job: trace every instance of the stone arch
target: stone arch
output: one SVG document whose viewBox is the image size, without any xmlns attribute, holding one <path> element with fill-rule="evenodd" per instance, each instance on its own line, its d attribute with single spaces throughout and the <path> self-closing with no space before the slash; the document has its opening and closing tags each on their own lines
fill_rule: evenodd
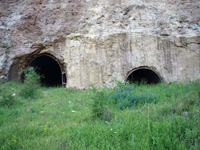
<svg viewBox="0 0 200 150">
<path fill-rule="evenodd" d="M 148 84 L 156 84 L 162 82 L 162 79 L 160 75 L 154 70 L 148 67 L 139 67 L 137 68 L 136 68 L 130 71 L 127 76 L 126 81 L 128 81 L 132 83 L 141 83 L 139 82 L 144 81 Z"/>
<path fill-rule="evenodd" d="M 50 86 L 62 86 L 66 84 L 66 75 L 63 70 L 63 68 L 60 62 L 52 55 L 45 53 L 44 54 L 40 54 L 36 56 L 29 61 L 27 66 L 33 66 L 36 70 L 36 71 L 41 77 L 41 82 L 43 85 Z"/>
</svg>

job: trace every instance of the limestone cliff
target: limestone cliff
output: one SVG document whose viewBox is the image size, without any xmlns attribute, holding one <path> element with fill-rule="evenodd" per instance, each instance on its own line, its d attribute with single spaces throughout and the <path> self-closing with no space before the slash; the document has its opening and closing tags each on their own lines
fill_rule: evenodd
<svg viewBox="0 0 200 150">
<path fill-rule="evenodd" d="M 101 84 L 112 85 L 111 81 L 113 78 L 124 81 L 133 69 L 143 66 L 148 67 L 157 72 L 163 80 L 167 82 L 200 79 L 200 0 L 101 0 L 7 0 L 0 0 L 0 75 L 9 76 L 10 79 L 19 79 L 18 72 L 23 68 L 28 65 L 31 60 L 40 54 L 46 53 L 52 55 L 60 64 L 62 68 L 62 72 L 66 73 L 67 83 L 67 87 L 85 89 L 88 85 L 92 83 L 99 87 Z"/>
</svg>

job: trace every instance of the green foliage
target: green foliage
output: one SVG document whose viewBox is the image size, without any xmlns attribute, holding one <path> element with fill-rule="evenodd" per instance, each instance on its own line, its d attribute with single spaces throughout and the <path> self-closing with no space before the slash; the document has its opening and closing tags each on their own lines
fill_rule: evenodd
<svg viewBox="0 0 200 150">
<path fill-rule="evenodd" d="M 189 149 L 193 150 L 200 149 L 200 112 L 199 87 L 200 81 L 194 81 L 196 82 L 182 83 L 173 82 L 171 85 L 166 84 L 134 86 L 133 90 L 141 94 L 146 93 L 154 93 L 156 95 L 156 100 L 150 103 L 138 103 L 134 109 L 123 109 L 119 110 L 114 103 L 109 98 L 116 89 L 103 88 L 83 91 L 63 88 L 53 88 L 39 87 L 42 96 L 38 97 L 35 101 L 26 101 L 19 93 L 25 84 L 14 82 L 8 82 L 4 84 L 0 84 L 0 97 L 4 93 L 16 94 L 15 98 L 16 102 L 11 108 L 3 107 L 0 108 L 0 149 L 4 150 L 11 149 L 18 149 L 22 150 L 31 149 L 73 149 L 90 150 L 97 149 L 101 150 L 108 149 L 115 150 L 144 149 L 158 149 L 185 150 Z M 124 92 L 124 87 L 128 88 L 131 85 L 120 83 L 116 88 Z M 110 114 L 110 110 L 112 115 L 111 119 L 104 118 L 105 114 Z M 23 103 L 16 105 L 21 98 Z M 92 115 L 95 119 L 91 119 Z"/>
<path fill-rule="evenodd" d="M 6 76 L 1 76 L 0 83 L 4 83 L 8 82 L 8 80 Z"/>
<path fill-rule="evenodd" d="M 10 94 L 4 93 L 2 93 L 2 96 L 0 98 L 0 107 L 8 107 L 8 108 L 14 105 L 15 103 L 15 97 Z"/>
<path fill-rule="evenodd" d="M 13 106 L 15 103 L 16 105 L 16 94 L 11 87 L 12 83 L 10 82 L 11 83 L 7 82 L 2 82 L 0 85 L 1 85 L 0 88 L 0 107 L 9 108 Z"/>
<path fill-rule="evenodd" d="M 94 88 L 93 89 L 94 94 L 93 101 L 94 101 L 92 107 L 92 115 L 94 119 L 98 118 L 105 121 L 109 121 L 113 118 L 113 114 L 111 110 L 108 105 L 108 99 L 107 99 L 108 97 L 104 90 L 100 89 L 99 90 Z"/>
<path fill-rule="evenodd" d="M 9 49 L 10 47 L 6 44 L 2 43 L 1 47 L 4 48 Z"/>
<path fill-rule="evenodd" d="M 36 91 L 40 86 L 40 77 L 35 71 L 33 67 L 28 67 L 26 68 L 19 74 L 24 75 L 24 86 L 21 90 L 20 92 L 21 96 L 23 96 L 25 98 L 30 98 L 34 97 L 34 95 Z"/>
<path fill-rule="evenodd" d="M 119 81 L 113 81 L 117 84 L 116 85 L 113 90 L 106 87 L 100 88 L 101 89 L 96 89 L 93 87 L 94 96 L 93 98 L 94 102 L 92 106 L 93 109 L 92 110 L 93 118 L 99 118 L 102 120 L 106 121 L 110 121 L 113 117 L 114 116 L 110 108 L 112 108 L 113 105 L 121 110 L 128 108 L 135 108 L 135 106 L 139 105 L 141 106 L 148 103 L 156 102 L 158 97 L 154 94 L 150 92 L 140 93 L 139 94 L 136 90 L 137 86 L 133 84 L 125 83 L 123 83 Z"/>
</svg>

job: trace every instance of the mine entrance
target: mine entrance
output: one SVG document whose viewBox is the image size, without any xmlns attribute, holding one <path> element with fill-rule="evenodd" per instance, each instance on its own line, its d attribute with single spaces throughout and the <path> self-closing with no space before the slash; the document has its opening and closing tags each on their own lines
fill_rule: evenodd
<svg viewBox="0 0 200 150">
<path fill-rule="evenodd" d="M 60 65 L 52 56 L 48 55 L 44 54 L 46 55 L 41 55 L 33 59 L 29 64 L 29 66 L 31 66 L 35 68 L 37 73 L 41 76 L 41 81 L 42 85 L 47 86 L 62 86 L 63 79 L 62 74 L 62 69 Z"/>
<path fill-rule="evenodd" d="M 128 76 L 127 81 L 131 82 L 132 83 L 136 83 L 141 84 L 139 83 L 143 82 L 147 84 L 156 84 L 161 82 L 161 78 L 160 77 L 157 73 L 152 70 L 148 68 L 139 68 L 135 69 L 132 71 L 131 72 Z"/>
</svg>

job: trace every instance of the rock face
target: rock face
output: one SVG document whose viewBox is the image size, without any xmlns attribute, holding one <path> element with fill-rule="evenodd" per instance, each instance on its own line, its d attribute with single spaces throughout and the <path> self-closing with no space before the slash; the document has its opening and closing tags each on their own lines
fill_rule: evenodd
<svg viewBox="0 0 200 150">
<path fill-rule="evenodd" d="M 18 72 L 29 64 L 33 59 L 42 54 L 46 54 L 50 55 L 60 64 L 63 74 L 67 79 L 66 87 L 83 89 L 88 88 L 89 83 L 99 86 L 104 83 L 109 86 L 112 86 L 112 79 L 116 79 L 125 81 L 133 69 L 143 67 L 148 68 L 156 72 L 163 81 L 167 82 L 176 81 L 193 80 L 200 79 L 200 1 L 198 0 L 102 0 L 6 0 L 0 0 L 0 76 L 6 76 L 11 79 L 20 80 Z"/>
</svg>

